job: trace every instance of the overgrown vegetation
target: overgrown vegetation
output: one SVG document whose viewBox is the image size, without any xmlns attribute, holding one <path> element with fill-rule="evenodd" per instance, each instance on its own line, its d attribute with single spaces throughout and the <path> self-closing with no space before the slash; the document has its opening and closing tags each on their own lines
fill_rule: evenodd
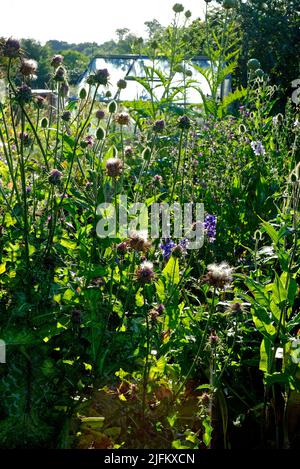
<svg viewBox="0 0 300 469">
<path fill-rule="evenodd" d="M 289 98 L 283 114 L 273 112 L 280 92 L 256 57 L 250 56 L 247 65 L 247 85 L 238 88 L 222 102 L 218 96 L 218 86 L 227 74 L 236 72 L 241 51 L 236 28 L 236 2 L 225 0 L 222 11 L 211 22 L 208 10 L 203 49 L 210 56 L 215 67 L 199 70 L 209 81 L 211 93 L 200 106 L 173 107 L 174 95 L 194 85 L 184 70 L 184 81 L 174 89 L 171 81 L 185 55 L 177 44 L 187 44 L 184 25 L 190 17 L 181 4 L 174 5 L 174 20 L 160 45 L 149 45 L 154 65 L 146 70 L 146 79 L 138 79 L 151 95 L 149 102 L 120 103 L 126 82 L 120 81 L 117 99 L 105 107 L 94 99 L 99 88 L 109 89 L 109 70 L 99 70 L 88 78 L 86 88 L 79 90 L 78 101 L 67 102 L 65 90 L 67 85 L 66 57 L 57 54 L 49 60 L 50 88 L 58 92 L 56 104 L 31 93 L 36 66 L 16 39 L 2 40 L 0 61 L 9 91 L 0 106 L 0 337 L 6 343 L 6 363 L 0 363 L 0 447 L 5 448 L 296 448 L 299 443 L 299 318 L 299 105 Z M 200 249 L 189 249 L 188 233 L 198 227 L 192 223 L 181 237 L 152 238 L 137 229 L 124 236 L 120 230 L 112 237 L 99 238 L 98 224 L 111 216 L 99 204 L 110 203 L 108 210 L 124 210 L 124 194 L 129 205 L 139 202 L 150 208 L 155 203 L 204 203 L 205 214 L 201 226 L 205 241 Z M 156 69 L 156 54 L 166 54 L 171 65 L 168 76 Z M 163 99 L 156 101 L 154 75 L 159 76 L 164 88 Z M 177 216 L 173 207 L 171 221 Z"/>
</svg>

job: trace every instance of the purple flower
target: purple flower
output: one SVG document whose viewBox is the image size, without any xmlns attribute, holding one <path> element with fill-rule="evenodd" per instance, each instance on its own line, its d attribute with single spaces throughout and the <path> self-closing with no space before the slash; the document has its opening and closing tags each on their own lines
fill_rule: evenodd
<svg viewBox="0 0 300 469">
<path fill-rule="evenodd" d="M 156 132 L 162 132 L 164 130 L 165 126 L 165 121 L 163 120 L 159 120 L 155 121 L 155 122 L 153 126 L 153 130 Z"/>
<path fill-rule="evenodd" d="M 216 233 L 217 217 L 213 215 L 209 214 L 207 215 L 206 215 L 204 223 L 204 229 L 210 243 L 212 243 L 215 241 L 216 237 Z"/>
<path fill-rule="evenodd" d="M 251 147 L 253 150 L 255 154 L 255 155 L 260 156 L 260 155 L 264 156 L 265 154 L 265 150 L 263 145 L 261 141 L 252 141 L 251 143 Z"/>
<path fill-rule="evenodd" d="M 166 239 L 165 242 L 160 244 L 160 249 L 162 250 L 162 254 L 164 258 L 164 259 L 168 260 L 170 258 L 173 248 L 177 245 L 170 239 Z"/>
</svg>

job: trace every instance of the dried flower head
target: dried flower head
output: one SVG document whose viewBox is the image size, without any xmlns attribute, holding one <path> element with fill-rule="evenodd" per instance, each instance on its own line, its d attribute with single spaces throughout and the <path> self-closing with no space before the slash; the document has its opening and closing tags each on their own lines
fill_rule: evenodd
<svg viewBox="0 0 300 469">
<path fill-rule="evenodd" d="M 95 114 L 95 117 L 99 120 L 100 120 L 104 119 L 105 115 L 105 112 L 102 110 L 97 110 Z"/>
<path fill-rule="evenodd" d="M 69 111 L 64 111 L 62 114 L 61 119 L 66 122 L 69 122 L 71 118 L 71 112 Z"/>
<path fill-rule="evenodd" d="M 133 148 L 130 146 L 126 146 L 124 150 L 125 157 L 126 156 L 128 156 L 129 157 L 133 155 Z"/>
<path fill-rule="evenodd" d="M 36 73 L 38 65 L 36 61 L 32 59 L 23 59 L 21 63 L 20 69 L 20 73 L 24 76 L 27 77 L 34 77 Z"/>
<path fill-rule="evenodd" d="M 173 10 L 176 13 L 180 13 L 184 11 L 184 6 L 182 4 L 178 3 L 176 3 L 175 5 L 174 3 Z"/>
<path fill-rule="evenodd" d="M 126 80 L 122 79 L 121 79 L 117 82 L 117 86 L 120 90 L 122 89 L 126 89 L 127 85 L 127 84 Z"/>
<path fill-rule="evenodd" d="M 51 61 L 51 66 L 55 68 L 59 67 L 63 62 L 64 58 L 62 55 L 58 54 L 56 55 L 54 55 Z"/>
<path fill-rule="evenodd" d="M 155 121 L 154 125 L 153 126 L 153 130 L 158 133 L 163 131 L 165 127 L 165 121 L 162 119 Z"/>
<path fill-rule="evenodd" d="M 115 120 L 118 124 L 122 126 L 125 125 L 129 125 L 130 121 L 130 117 L 128 113 L 122 112 L 121 113 L 117 113 L 115 116 Z"/>
<path fill-rule="evenodd" d="M 153 269 L 153 265 L 152 263 L 148 261 L 144 261 L 137 270 L 136 273 L 137 280 L 143 285 L 146 284 L 151 283 L 154 278 L 155 275 Z"/>
<path fill-rule="evenodd" d="M 184 115 L 178 119 L 178 127 L 182 130 L 188 130 L 190 128 L 191 124 L 191 122 L 188 116 Z"/>
<path fill-rule="evenodd" d="M 151 242 L 147 239 L 147 232 L 146 232 L 142 230 L 138 231 L 132 231 L 129 236 L 128 243 L 129 247 L 138 252 L 146 252 L 149 248 L 151 246 Z"/>
<path fill-rule="evenodd" d="M 203 280 L 206 284 L 207 283 L 215 288 L 223 288 L 230 284 L 232 280 L 232 275 L 233 269 L 225 262 L 218 264 L 211 264 L 207 266 L 208 271 L 206 275 Z"/>
<path fill-rule="evenodd" d="M 4 56 L 10 58 L 15 58 L 19 57 L 21 50 L 20 42 L 16 39 L 10 38 L 8 39 L 7 39 L 3 45 L 2 50 Z"/>
<path fill-rule="evenodd" d="M 53 169 L 50 173 L 49 177 L 48 179 L 51 184 L 56 185 L 60 182 L 62 175 L 62 173 L 57 169 Z"/>
<path fill-rule="evenodd" d="M 27 85 L 25 84 L 23 84 L 17 88 L 15 98 L 16 96 L 16 100 L 21 104 L 29 103 L 32 99 L 32 92 L 31 88 Z"/>
<path fill-rule="evenodd" d="M 45 98 L 42 96 L 38 95 L 37 97 L 36 95 L 35 101 L 38 108 L 41 109 L 43 108 L 46 102 Z"/>
<path fill-rule="evenodd" d="M 118 177 L 122 174 L 123 170 L 123 161 L 118 158 L 109 158 L 106 162 L 106 171 L 108 176 L 114 178 Z"/>
</svg>

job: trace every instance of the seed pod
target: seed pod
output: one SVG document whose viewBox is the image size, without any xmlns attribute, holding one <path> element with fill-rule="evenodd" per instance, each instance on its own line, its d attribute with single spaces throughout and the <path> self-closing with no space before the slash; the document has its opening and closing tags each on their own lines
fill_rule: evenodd
<svg viewBox="0 0 300 469">
<path fill-rule="evenodd" d="M 261 66 L 260 62 L 255 58 L 251 58 L 253 59 L 248 60 L 247 65 L 248 69 L 251 70 L 255 71 L 256 70 L 260 68 Z"/>
<path fill-rule="evenodd" d="M 48 120 L 45 116 L 41 121 L 40 126 L 41 124 L 41 128 L 46 129 L 48 126 Z"/>
<path fill-rule="evenodd" d="M 106 134 L 104 129 L 100 126 L 100 128 L 99 126 L 96 132 L 96 136 L 98 140 L 102 140 L 104 139 Z"/>
<path fill-rule="evenodd" d="M 86 99 L 87 95 L 87 92 L 85 88 L 82 88 L 79 93 L 79 98 L 82 100 Z"/>
<path fill-rule="evenodd" d="M 117 110 L 117 105 L 116 101 L 111 101 L 108 105 L 108 112 L 111 114 L 115 113 Z"/>
<path fill-rule="evenodd" d="M 142 154 L 142 158 L 146 160 L 150 159 L 151 155 L 151 149 L 148 147 L 147 147 L 143 150 Z"/>
</svg>

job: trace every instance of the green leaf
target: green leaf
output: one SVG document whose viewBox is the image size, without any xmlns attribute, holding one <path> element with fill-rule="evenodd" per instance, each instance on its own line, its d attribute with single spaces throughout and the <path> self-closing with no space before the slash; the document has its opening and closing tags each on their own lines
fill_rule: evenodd
<svg viewBox="0 0 300 469">
<path fill-rule="evenodd" d="M 178 284 L 180 280 L 179 271 L 179 263 L 178 259 L 173 256 L 171 256 L 169 260 L 162 273 L 169 282 L 169 283 L 177 285 Z"/>
<path fill-rule="evenodd" d="M 208 447 L 210 445 L 213 428 L 211 424 L 210 418 L 211 417 L 207 416 L 203 419 L 202 423 L 204 430 L 203 436 L 203 440 L 204 444 Z"/>
<path fill-rule="evenodd" d="M 268 373 L 271 367 L 272 361 L 272 343 L 268 338 L 264 337 L 261 344 L 260 351 L 260 358 L 259 369 L 264 372 Z"/>
<path fill-rule="evenodd" d="M 0 263 L 0 275 L 3 274 L 6 270 L 6 263 L 2 263 L 1 265 Z"/>
<path fill-rule="evenodd" d="M 165 289 L 163 281 L 160 278 L 155 284 L 156 292 L 159 299 L 162 303 L 164 302 L 165 298 Z"/>
<path fill-rule="evenodd" d="M 77 243 L 73 241 L 68 240 L 63 238 L 60 242 L 60 243 L 62 246 L 67 248 L 68 249 L 72 250 L 76 248 L 77 247 Z"/>
<path fill-rule="evenodd" d="M 144 300 L 143 296 L 141 292 L 142 292 L 142 291 L 141 287 L 136 294 L 135 297 L 136 306 L 141 307 L 144 305 Z"/>
<path fill-rule="evenodd" d="M 67 289 L 64 294 L 63 297 L 63 299 L 68 301 L 72 299 L 75 294 L 71 289 Z"/>
</svg>

